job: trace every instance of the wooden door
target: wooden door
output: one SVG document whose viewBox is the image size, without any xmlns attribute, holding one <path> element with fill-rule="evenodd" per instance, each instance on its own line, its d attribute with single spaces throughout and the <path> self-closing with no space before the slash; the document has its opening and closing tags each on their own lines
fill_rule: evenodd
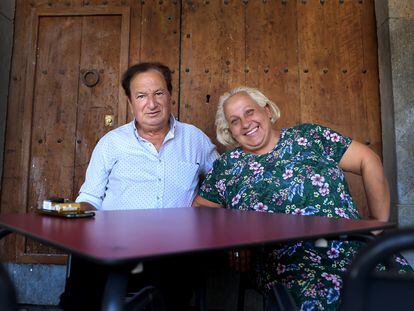
<svg viewBox="0 0 414 311">
<path fill-rule="evenodd" d="M 128 67 L 129 10 L 125 8 L 95 9 L 70 10 L 52 9 L 34 9 L 32 15 L 31 59 L 28 64 L 26 94 L 27 104 L 23 113 L 23 159 L 22 163 L 23 181 L 27 180 L 27 188 L 23 187 L 21 191 L 22 201 L 28 211 L 40 206 L 45 198 L 56 196 L 74 199 L 83 181 L 90 155 L 97 141 L 108 131 L 121 124 L 125 123 L 127 106 L 120 84 L 121 75 Z M 57 251 L 28 239 L 20 241 L 23 245 L 21 257 L 39 256 Z M 109 123 L 108 118 L 114 120 Z"/>
<path fill-rule="evenodd" d="M 180 120 L 198 126 L 216 143 L 214 122 L 217 102 L 222 93 L 238 85 L 245 85 L 259 88 L 279 105 L 283 116 L 274 126 L 280 128 L 303 122 L 314 122 L 329 126 L 368 145 L 380 155 L 381 137 L 378 86 L 377 52 L 374 1 L 265 0 L 166 0 L 162 1 L 114 0 L 16 0 L 15 39 L 8 109 L 5 154 L 2 185 L 1 211 L 25 211 L 38 205 L 44 197 L 56 195 L 74 198 L 83 181 L 90 154 L 98 138 L 112 128 L 104 125 L 105 115 L 115 115 L 114 127 L 132 119 L 119 83 L 120 74 L 131 64 L 143 61 L 161 61 L 173 70 L 174 100 L 173 112 Z M 10 243 L 0 242 L 2 248 L 14 259 L 17 248 L 19 261 L 42 262 L 55 262 L 55 256 L 44 255 L 50 250 L 22 239 L 15 242 L 9 237 Z M 368 216 L 361 178 L 348 174 L 352 193 L 363 215 Z M 89 82 L 99 75 L 99 82 L 94 86 L 86 86 L 82 79 L 84 74 Z M 218 145 L 220 151 L 224 151 L 224 146 Z"/>
</svg>

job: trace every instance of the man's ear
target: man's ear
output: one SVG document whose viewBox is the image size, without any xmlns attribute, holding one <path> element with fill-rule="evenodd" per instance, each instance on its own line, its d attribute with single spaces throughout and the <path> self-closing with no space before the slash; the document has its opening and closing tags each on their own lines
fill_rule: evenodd
<svg viewBox="0 0 414 311">
<path fill-rule="evenodd" d="M 129 97 L 127 97 L 127 101 L 130 111 L 131 109 L 131 114 L 133 112 L 132 109 L 132 105 L 131 101 Z"/>
</svg>

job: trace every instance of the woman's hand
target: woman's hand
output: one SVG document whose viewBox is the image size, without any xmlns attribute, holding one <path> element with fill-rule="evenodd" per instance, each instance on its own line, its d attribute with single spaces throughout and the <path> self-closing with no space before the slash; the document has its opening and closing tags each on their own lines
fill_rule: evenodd
<svg viewBox="0 0 414 311">
<path fill-rule="evenodd" d="M 223 206 L 217 203 L 215 203 L 206 199 L 205 199 L 199 195 L 197 195 L 197 197 L 193 200 L 192 205 L 194 207 L 200 207 L 204 206 L 207 207 L 222 208 Z"/>
<path fill-rule="evenodd" d="M 251 254 L 250 250 L 246 249 L 241 249 L 239 250 L 233 250 L 229 252 L 228 253 L 228 260 L 230 268 L 238 272 L 246 272 L 250 270 L 251 266 Z"/>
</svg>

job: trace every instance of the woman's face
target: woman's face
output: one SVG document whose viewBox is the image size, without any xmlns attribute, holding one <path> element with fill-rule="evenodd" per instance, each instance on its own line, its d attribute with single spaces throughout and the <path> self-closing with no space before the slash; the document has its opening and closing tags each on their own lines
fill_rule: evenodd
<svg viewBox="0 0 414 311">
<path fill-rule="evenodd" d="M 272 129 L 271 116 L 269 106 L 261 107 L 245 92 L 240 92 L 230 97 L 224 105 L 224 111 L 226 119 L 229 125 L 229 129 L 233 137 L 241 146 L 244 151 L 255 154 L 263 154 L 269 152 L 274 148 L 277 139 L 275 131 Z"/>
</svg>

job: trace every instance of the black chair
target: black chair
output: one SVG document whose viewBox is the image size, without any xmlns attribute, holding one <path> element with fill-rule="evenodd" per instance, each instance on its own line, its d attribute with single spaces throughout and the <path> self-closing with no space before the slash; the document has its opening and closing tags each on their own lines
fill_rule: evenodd
<svg viewBox="0 0 414 311">
<path fill-rule="evenodd" d="M 406 274 L 398 274 L 395 270 L 380 272 L 374 268 L 380 263 L 384 263 L 396 253 L 405 250 L 414 249 L 414 228 L 397 230 L 383 235 L 367 245 L 356 257 L 351 266 L 344 280 L 344 284 L 342 298 L 341 310 L 348 311 L 391 310 L 395 311 L 400 310 L 414 310 L 414 275 L 410 273 Z"/>
<path fill-rule="evenodd" d="M 17 299 L 15 289 L 13 284 L 8 274 L 8 273 L 2 264 L 0 262 L 0 309 L 4 311 L 13 311 L 17 310 Z"/>
</svg>

